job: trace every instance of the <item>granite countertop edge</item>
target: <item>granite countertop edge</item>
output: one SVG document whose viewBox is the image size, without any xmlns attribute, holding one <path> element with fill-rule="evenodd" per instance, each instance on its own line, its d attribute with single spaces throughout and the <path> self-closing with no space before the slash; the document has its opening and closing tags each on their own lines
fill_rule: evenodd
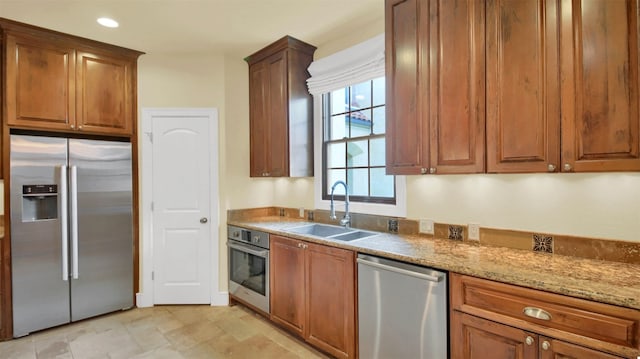
<svg viewBox="0 0 640 359">
<path fill-rule="evenodd" d="M 640 310 L 640 264 L 634 264 L 588 259 L 499 247 L 475 245 L 444 239 L 432 238 L 415 235 L 398 235 L 387 233 L 381 233 L 375 236 L 347 242 L 288 232 L 289 228 L 315 223 L 284 217 L 261 217 L 242 220 L 230 220 L 227 224 L 250 229 L 264 231 L 274 234 L 354 251 L 467 275 L 559 294 Z"/>
</svg>

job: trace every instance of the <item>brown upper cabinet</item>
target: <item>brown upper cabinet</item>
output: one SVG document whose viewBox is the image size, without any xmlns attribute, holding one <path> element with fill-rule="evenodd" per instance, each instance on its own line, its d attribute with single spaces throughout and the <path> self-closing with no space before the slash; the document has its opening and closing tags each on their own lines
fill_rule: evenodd
<svg viewBox="0 0 640 359">
<path fill-rule="evenodd" d="M 562 143 L 562 171 L 640 171 L 639 56 L 640 13 L 638 0 L 574 0 L 561 2 L 561 55 Z"/>
<path fill-rule="evenodd" d="M 518 0 L 486 2 L 487 96 L 487 172 L 553 172 L 559 169 L 560 155 L 560 115 L 558 45 L 559 41 L 558 20 L 558 1 Z"/>
<path fill-rule="evenodd" d="M 430 0 L 386 0 L 387 72 L 387 172 L 397 174 L 485 172 L 484 161 L 486 156 L 486 172 L 541 172 L 640 171 L 640 138 L 638 50 L 638 0 L 565 0 L 489 0 L 485 2 Z"/>
<path fill-rule="evenodd" d="M 64 132 L 80 132 L 99 135 L 131 136 L 135 133 L 136 105 L 136 81 L 137 59 L 141 52 L 126 49 L 6 20 L 0 19 L 5 51 L 5 123 L 11 128 Z"/>
<path fill-rule="evenodd" d="M 313 176 L 313 113 L 312 98 L 308 91 L 306 81 L 310 76 L 307 70 L 313 59 L 315 47 L 286 35 L 281 39 L 244 59 L 249 64 L 250 137 L 250 177 L 304 177 Z"/>
<path fill-rule="evenodd" d="M 458 173 L 484 172 L 485 118 L 484 15 L 484 2 L 463 1 L 386 0 L 386 34 L 387 158 L 387 172 L 394 174 Z"/>
</svg>

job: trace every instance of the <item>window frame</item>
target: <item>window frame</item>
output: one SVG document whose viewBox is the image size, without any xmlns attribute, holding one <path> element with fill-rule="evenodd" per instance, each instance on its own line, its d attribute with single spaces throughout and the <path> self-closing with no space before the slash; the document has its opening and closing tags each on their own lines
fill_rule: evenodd
<svg viewBox="0 0 640 359">
<path fill-rule="evenodd" d="M 323 170 L 325 157 L 323 153 L 324 137 L 323 100 L 321 95 L 313 95 L 314 127 L 314 174 L 314 208 L 322 210 L 330 210 L 330 199 L 324 199 L 322 195 L 324 182 L 326 182 Z M 350 202 L 350 211 L 354 213 L 359 213 L 375 215 L 399 217 L 406 217 L 407 210 L 406 181 L 406 176 L 395 175 L 396 189 L 396 204 L 361 202 Z M 339 211 L 344 210 L 343 206 L 344 196 L 335 195 L 334 198 L 338 202 L 335 209 Z"/>
<path fill-rule="evenodd" d="M 344 143 L 347 148 L 349 142 L 367 141 L 368 159 L 367 166 L 349 166 L 347 159 L 348 151 L 345 151 L 345 160 L 344 167 L 337 168 L 346 172 L 347 179 L 345 182 L 350 185 L 348 182 L 348 171 L 351 169 L 367 169 L 368 173 L 367 189 L 367 193 L 371 194 L 371 169 L 384 169 L 386 166 L 371 166 L 371 140 L 380 139 L 386 139 L 386 132 L 378 134 L 373 134 L 373 123 L 371 123 L 372 128 L 369 134 L 353 137 L 351 135 L 351 122 L 349 114 L 363 110 L 369 110 L 373 115 L 374 109 L 386 107 L 386 100 L 381 104 L 373 104 L 374 80 L 380 77 L 374 79 L 367 80 L 354 84 L 345 87 L 347 97 L 351 97 L 352 86 L 362 83 L 370 82 L 371 100 L 370 106 L 364 108 L 357 111 L 351 111 L 350 107 L 346 111 L 336 114 L 332 113 L 331 92 L 324 93 L 320 95 L 322 103 L 322 186 L 322 200 L 330 200 L 331 196 L 329 186 L 327 173 L 330 169 L 328 167 L 328 149 L 331 144 L 335 144 Z M 395 205 L 397 200 L 396 176 L 393 176 L 393 197 L 368 196 L 350 194 L 349 196 L 351 203 L 367 203 L 388 204 Z M 349 129 L 348 137 L 337 139 L 331 139 L 327 137 L 330 132 L 331 122 L 334 115 L 346 115 L 344 119 L 349 119 L 349 125 L 345 124 Z M 334 198 L 343 202 L 346 197 L 342 194 L 335 194 Z"/>
</svg>

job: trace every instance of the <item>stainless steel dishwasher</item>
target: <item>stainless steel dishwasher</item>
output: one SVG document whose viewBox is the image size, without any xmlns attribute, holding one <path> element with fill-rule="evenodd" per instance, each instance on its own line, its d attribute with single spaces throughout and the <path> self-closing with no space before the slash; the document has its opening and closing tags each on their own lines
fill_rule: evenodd
<svg viewBox="0 0 640 359">
<path fill-rule="evenodd" d="M 367 255 L 359 254 L 357 259 L 358 265 L 358 294 L 359 346 L 360 358 L 375 359 L 418 359 L 446 359 L 448 355 L 448 302 L 447 273 L 428 268 Z"/>
</svg>

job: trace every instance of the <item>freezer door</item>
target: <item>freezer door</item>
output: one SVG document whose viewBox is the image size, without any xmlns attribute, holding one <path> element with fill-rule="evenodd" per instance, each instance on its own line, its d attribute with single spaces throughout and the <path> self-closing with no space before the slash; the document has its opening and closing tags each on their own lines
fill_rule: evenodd
<svg viewBox="0 0 640 359">
<path fill-rule="evenodd" d="M 76 173 L 70 176 L 70 203 L 71 271 L 73 278 L 71 282 L 71 317 L 74 321 L 122 309 L 133 307 L 133 228 L 132 205 L 132 168 L 130 143 L 118 142 L 69 139 L 69 159 L 70 173 Z M 77 219 L 73 218 L 73 212 L 77 212 Z M 77 257 L 73 254 L 75 247 L 77 251 Z M 77 229 L 77 238 L 73 235 Z"/>
<path fill-rule="evenodd" d="M 61 223 L 63 212 L 61 177 L 61 170 L 67 163 L 67 139 L 17 135 L 10 135 L 10 198 L 13 323 L 13 333 L 16 338 L 34 331 L 66 323 L 70 321 L 69 282 L 63 280 L 65 265 L 62 252 L 65 246 L 63 242 Z"/>
</svg>

